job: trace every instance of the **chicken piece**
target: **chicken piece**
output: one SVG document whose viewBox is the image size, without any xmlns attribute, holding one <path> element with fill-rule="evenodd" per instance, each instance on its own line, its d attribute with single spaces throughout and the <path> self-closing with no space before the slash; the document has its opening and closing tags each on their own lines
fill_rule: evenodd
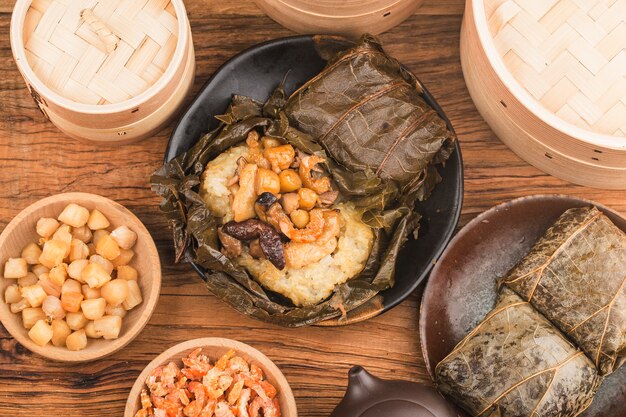
<svg viewBox="0 0 626 417">
<path fill-rule="evenodd" d="M 221 227 L 218 230 L 218 236 L 222 245 L 222 253 L 230 259 L 234 259 L 241 255 L 243 246 L 241 241 L 223 232 Z"/>
<path fill-rule="evenodd" d="M 254 239 L 256 240 L 251 241 L 249 247 L 249 252 L 251 256 L 257 259 L 261 259 L 265 257 L 261 248 L 259 239 Z"/>
<path fill-rule="evenodd" d="M 265 149 L 263 155 L 270 163 L 273 171 L 278 174 L 283 170 L 288 169 L 293 162 L 295 157 L 295 152 L 294 147 L 288 144 L 281 146 Z"/>
<path fill-rule="evenodd" d="M 239 188 L 236 193 L 233 200 L 232 207 L 235 222 L 239 222 L 253 218 L 256 216 L 254 205 L 257 196 L 255 190 L 256 175 L 258 170 L 257 164 L 246 164 L 239 174 Z"/>
<path fill-rule="evenodd" d="M 286 265 L 288 268 L 299 269 L 311 264 L 319 261 L 328 255 L 333 253 L 337 247 L 338 243 L 337 238 L 333 238 L 325 242 L 321 243 L 314 242 L 312 243 L 304 243 L 292 242 L 286 245 L 285 246 L 285 255 Z"/>
<path fill-rule="evenodd" d="M 323 210 L 319 209 L 314 209 L 309 212 L 310 219 L 305 228 L 301 229 L 296 228 L 290 218 L 285 212 L 280 204 L 276 203 L 267 212 L 267 218 L 269 223 L 294 242 L 302 242 L 306 243 L 315 242 L 322 233 L 324 226 L 324 219 Z"/>
<path fill-rule="evenodd" d="M 261 143 L 259 139 L 260 135 L 255 131 L 251 131 L 248 135 L 246 141 L 250 151 L 248 157 L 250 161 L 258 166 L 258 167 L 266 169 L 270 169 L 271 165 L 269 161 L 263 156 Z"/>
</svg>

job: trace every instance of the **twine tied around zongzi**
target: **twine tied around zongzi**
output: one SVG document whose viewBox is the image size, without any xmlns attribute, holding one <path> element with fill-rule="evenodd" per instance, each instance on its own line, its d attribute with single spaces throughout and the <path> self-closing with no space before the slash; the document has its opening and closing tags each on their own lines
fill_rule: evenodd
<svg viewBox="0 0 626 417">
<path fill-rule="evenodd" d="M 91 9 L 83 9 L 81 12 L 81 17 L 91 28 L 97 35 L 100 40 L 102 41 L 106 48 L 107 53 L 111 53 L 116 50 L 119 40 L 120 40 L 102 20 L 97 17 Z"/>
</svg>

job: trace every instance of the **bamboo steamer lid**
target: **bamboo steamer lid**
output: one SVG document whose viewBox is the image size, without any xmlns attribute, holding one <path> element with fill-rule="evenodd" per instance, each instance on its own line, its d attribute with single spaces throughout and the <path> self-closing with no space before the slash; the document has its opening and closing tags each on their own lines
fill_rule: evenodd
<svg viewBox="0 0 626 417">
<path fill-rule="evenodd" d="M 461 35 L 461 59 L 468 88 L 480 112 L 503 142 L 528 162 L 553 175 L 580 184 L 594 187 L 626 189 L 626 21 L 626 0 L 599 1 L 547 0 L 540 2 L 525 0 L 468 0 Z"/>
<path fill-rule="evenodd" d="M 352 37 L 357 37 L 364 33 L 379 34 L 399 24 L 414 13 L 417 8 L 422 4 L 424 0 L 253 0 L 261 9 L 273 19 L 282 25 L 296 32 L 312 34 L 334 34 Z"/>
<path fill-rule="evenodd" d="M 189 24 L 182 0 L 17 0 L 11 23 L 11 40 L 14 57 L 31 93 L 44 115 L 70 136 L 94 142 L 129 142 L 150 136 L 168 123 L 180 108 L 193 82 L 195 71 L 195 60 Z"/>
<path fill-rule="evenodd" d="M 48 109 L 47 116 L 57 127 L 69 136 L 79 140 L 86 138 L 93 142 L 110 142 L 113 137 L 116 144 L 131 143 L 142 138 L 147 138 L 153 136 L 167 126 L 171 121 L 172 117 L 176 115 L 186 100 L 192 87 L 195 74 L 195 54 L 189 54 L 188 59 L 179 88 L 175 89 L 173 95 L 151 114 L 133 123 L 117 128 L 95 128 L 77 125 L 61 118 Z"/>
</svg>

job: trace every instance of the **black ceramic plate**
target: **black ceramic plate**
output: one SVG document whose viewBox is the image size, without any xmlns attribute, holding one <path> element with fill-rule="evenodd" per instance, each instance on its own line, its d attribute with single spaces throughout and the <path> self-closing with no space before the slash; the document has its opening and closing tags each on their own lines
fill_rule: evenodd
<svg viewBox="0 0 626 417">
<path fill-rule="evenodd" d="M 513 200 L 490 209 L 477 217 L 465 226 L 455 237 L 439 260 L 423 293 L 420 315 L 420 335 L 422 351 L 428 371 L 433 378 L 436 364 L 449 354 L 452 350 L 487 314 L 496 304 L 496 279 L 503 276 L 529 252 L 535 242 L 558 218 L 563 212 L 570 208 L 595 205 L 610 218 L 615 225 L 626 232 L 626 218 L 606 207 L 586 200 L 560 195 L 538 195 Z M 591 405 L 580 417 L 626 417 L 626 365 L 607 377 Z"/>
<path fill-rule="evenodd" d="M 165 161 L 169 161 L 192 147 L 204 133 L 218 125 L 213 116 L 224 113 L 233 94 L 242 94 L 263 102 L 287 75 L 285 87 L 289 95 L 324 68 L 326 62 L 318 56 L 311 36 L 297 36 L 272 41 L 252 47 L 236 56 L 223 65 L 208 81 L 182 118 L 172 135 L 165 153 Z M 422 216 L 419 239 L 408 241 L 400 257 L 395 286 L 381 293 L 369 302 L 349 314 L 348 320 L 340 323 L 332 321 L 322 323 L 328 325 L 346 324 L 364 320 L 388 310 L 404 300 L 426 277 L 434 262 L 442 252 L 454 232 L 461 211 L 463 192 L 463 174 L 461 153 L 457 143 L 456 149 L 444 168 L 439 169 L 443 180 L 426 202 L 417 207 Z M 452 129 L 446 116 L 429 93 L 424 89 L 424 99 L 436 109 Z M 194 268 L 202 277 L 206 271 L 194 263 Z"/>
</svg>

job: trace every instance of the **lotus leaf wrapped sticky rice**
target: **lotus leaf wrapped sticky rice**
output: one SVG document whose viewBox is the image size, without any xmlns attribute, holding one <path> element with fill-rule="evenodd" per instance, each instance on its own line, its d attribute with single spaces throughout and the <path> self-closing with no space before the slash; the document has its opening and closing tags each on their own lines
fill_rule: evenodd
<svg viewBox="0 0 626 417">
<path fill-rule="evenodd" d="M 544 317 L 512 291 L 506 288 L 500 293 L 496 306 L 475 329 L 468 334 L 436 367 L 436 376 L 438 387 L 444 394 L 448 395 L 475 417 L 576 416 L 590 405 L 601 380 L 594 365 L 584 353 L 576 348 Z"/>
<path fill-rule="evenodd" d="M 531 304 L 585 352 L 603 375 L 608 375 L 626 361 L 626 234 L 612 223 L 609 218 L 595 207 L 568 209 L 557 221 L 535 244 L 531 251 L 502 281 L 506 285 Z"/>
<path fill-rule="evenodd" d="M 205 270 L 203 276 L 210 290 L 243 313 L 271 322 L 287 326 L 301 326 L 341 316 L 365 303 L 380 292 L 393 286 L 398 253 L 412 232 L 415 237 L 420 217 L 414 202 L 426 199 L 440 178 L 435 166 L 446 161 L 454 148 L 455 137 L 442 118 L 420 97 L 423 92 L 417 80 L 384 52 L 376 40 L 366 35 L 359 44 L 325 37 L 314 37 L 321 56 L 326 57 L 330 47 L 334 52 L 326 70 L 312 80 L 304 89 L 289 97 L 280 84 L 264 104 L 236 94 L 225 114 L 216 117 L 222 123 L 214 130 L 206 134 L 189 150 L 163 166 L 152 178 L 153 189 L 164 198 L 161 207 L 173 227 L 177 261 L 188 253 L 195 264 Z M 369 95 L 368 88 L 391 94 L 376 106 L 362 106 L 358 113 L 382 130 L 367 138 L 363 126 L 356 142 L 339 120 L 332 136 L 324 133 L 328 123 L 310 120 L 309 93 L 314 90 L 319 103 L 334 102 L 337 117 L 348 120 L 353 104 L 349 100 L 337 101 L 332 92 L 319 90 L 319 83 L 339 83 L 346 89 Z M 355 54 L 352 48 L 372 51 L 364 55 L 363 78 L 348 77 L 333 71 L 337 62 L 349 62 Z M 379 150 L 376 159 L 349 158 L 345 155 L 373 155 L 372 146 Z M 380 106 L 397 115 L 383 120 Z"/>
</svg>

